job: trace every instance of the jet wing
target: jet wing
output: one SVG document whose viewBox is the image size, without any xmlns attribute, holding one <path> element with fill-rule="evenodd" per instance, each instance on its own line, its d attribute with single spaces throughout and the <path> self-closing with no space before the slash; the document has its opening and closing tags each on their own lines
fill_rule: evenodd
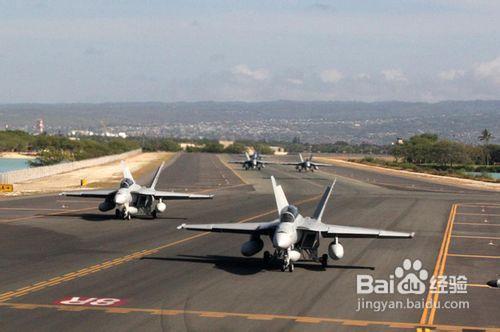
<svg viewBox="0 0 500 332">
<path fill-rule="evenodd" d="M 283 165 L 294 165 L 294 166 L 302 164 L 299 162 L 280 162 L 276 164 Z"/>
<path fill-rule="evenodd" d="M 187 193 L 170 192 L 166 191 L 160 191 L 150 188 L 142 188 L 134 192 L 135 194 L 142 195 L 153 196 L 157 198 L 160 198 L 168 200 L 181 200 L 185 199 L 189 200 L 198 199 L 212 199 L 215 195 L 207 195 Z"/>
<path fill-rule="evenodd" d="M 106 198 L 110 196 L 115 194 L 117 190 L 86 190 L 88 191 L 83 191 L 63 192 L 58 195 L 60 195 L 72 197 L 87 197 L 102 198 Z"/>
<path fill-rule="evenodd" d="M 345 226 L 331 225 L 324 225 L 328 227 L 321 231 L 323 237 L 355 238 L 413 238 L 415 233 L 411 233 L 390 231 L 383 230 L 358 227 Z"/>
<path fill-rule="evenodd" d="M 248 161 L 242 161 L 230 160 L 232 161 L 228 161 L 228 163 L 237 164 L 244 164 Z"/>
<path fill-rule="evenodd" d="M 311 162 L 311 165 L 325 167 L 334 167 L 334 165 L 333 164 L 329 164 L 321 163 Z"/>
<path fill-rule="evenodd" d="M 264 234 L 269 234 L 273 233 L 275 227 L 279 224 L 279 220 L 269 222 L 247 223 L 234 223 L 212 224 L 201 224 L 193 225 L 183 224 L 177 227 L 179 229 L 183 229 L 195 231 L 216 232 L 234 233 L 249 234 L 257 233 Z"/>
</svg>

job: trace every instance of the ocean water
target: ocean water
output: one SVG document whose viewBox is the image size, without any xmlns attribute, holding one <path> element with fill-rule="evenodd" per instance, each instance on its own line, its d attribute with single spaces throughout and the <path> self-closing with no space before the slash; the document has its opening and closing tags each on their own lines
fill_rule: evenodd
<svg viewBox="0 0 500 332">
<path fill-rule="evenodd" d="M 500 173 L 485 173 L 486 174 L 490 176 L 494 179 L 500 179 Z M 481 176 L 483 173 L 477 172 L 467 172 L 467 174 L 474 176 Z"/>
<path fill-rule="evenodd" d="M 0 173 L 16 170 L 27 168 L 29 167 L 29 160 L 25 159 L 5 158 L 0 158 Z"/>
</svg>

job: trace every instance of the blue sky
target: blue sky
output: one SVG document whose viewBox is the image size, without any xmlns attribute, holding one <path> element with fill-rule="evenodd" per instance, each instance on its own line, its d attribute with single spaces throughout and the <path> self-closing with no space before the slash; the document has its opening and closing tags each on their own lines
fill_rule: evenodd
<svg viewBox="0 0 500 332">
<path fill-rule="evenodd" d="M 291 1 L 80 1 L 0 1 L 0 103 L 27 102 L 72 102 L 236 100 L 253 101 L 282 99 L 303 100 L 353 100 L 372 101 L 383 100 L 434 101 L 454 99 L 500 99 L 500 1 L 466 0 Z"/>
</svg>

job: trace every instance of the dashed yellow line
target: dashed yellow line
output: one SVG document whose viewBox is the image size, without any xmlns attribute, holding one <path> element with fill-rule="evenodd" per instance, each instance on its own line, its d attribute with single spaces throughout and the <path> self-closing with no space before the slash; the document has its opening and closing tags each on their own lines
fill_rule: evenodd
<svg viewBox="0 0 500 332">
<path fill-rule="evenodd" d="M 457 215 L 475 216 L 500 216 L 500 214 L 481 213 L 457 213 Z"/>
<path fill-rule="evenodd" d="M 64 282 L 70 281 L 75 279 L 120 265 L 133 260 L 142 258 L 142 257 L 157 253 L 164 249 L 190 241 L 211 234 L 208 232 L 204 232 L 179 240 L 159 246 L 155 248 L 143 250 L 121 257 L 120 257 L 84 268 L 77 271 L 68 273 L 58 277 L 54 277 L 46 281 L 39 282 L 34 284 L 1 294 L 0 295 L 0 303 L 7 301 L 13 298 L 17 298 Z M 241 220 L 235 223 L 244 223 L 277 212 L 273 209 Z M 319 199 L 322 195 L 317 195 L 297 202 L 295 203 L 299 205 Z"/>
<path fill-rule="evenodd" d="M 500 240 L 500 237 L 481 236 L 476 236 L 462 235 L 452 235 L 453 238 L 462 238 L 477 239 L 481 239 L 496 240 Z"/>
<path fill-rule="evenodd" d="M 474 258 L 478 258 L 491 259 L 500 259 L 500 256 L 481 255 L 471 254 L 455 254 L 451 253 L 447 255 L 453 257 Z"/>
<path fill-rule="evenodd" d="M 163 309 L 149 308 L 113 307 L 81 306 L 71 306 L 52 304 L 40 304 L 10 303 L 0 303 L 0 307 L 15 309 L 43 309 L 72 312 L 79 312 L 83 311 L 98 312 L 108 314 L 125 314 L 138 313 L 154 315 L 168 316 L 187 315 L 210 319 L 220 319 L 241 318 L 250 320 L 273 321 L 271 320 L 290 321 L 306 324 L 317 324 L 321 323 L 332 324 L 341 324 L 342 326 L 365 327 L 373 327 L 381 329 L 392 328 L 416 329 L 418 331 L 441 330 L 480 330 L 494 332 L 500 332 L 499 328 L 472 326 L 446 325 L 428 325 L 422 326 L 422 324 L 409 322 L 376 321 L 310 316 L 304 316 L 280 314 L 268 314 L 252 313 L 230 312 L 195 310 Z"/>
<path fill-rule="evenodd" d="M 499 227 L 500 225 L 500 224 L 493 223 L 489 222 L 455 222 L 456 225 L 461 225 L 482 226 L 488 226 Z"/>
</svg>

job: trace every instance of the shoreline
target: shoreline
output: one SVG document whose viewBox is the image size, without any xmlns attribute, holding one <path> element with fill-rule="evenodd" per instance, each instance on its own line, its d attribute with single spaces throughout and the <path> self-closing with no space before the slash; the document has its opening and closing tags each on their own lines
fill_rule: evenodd
<svg viewBox="0 0 500 332">
<path fill-rule="evenodd" d="M 30 155 L 17 152 L 0 152 L 0 159 L 22 159 L 31 160 L 36 158 L 36 155 Z"/>
</svg>

